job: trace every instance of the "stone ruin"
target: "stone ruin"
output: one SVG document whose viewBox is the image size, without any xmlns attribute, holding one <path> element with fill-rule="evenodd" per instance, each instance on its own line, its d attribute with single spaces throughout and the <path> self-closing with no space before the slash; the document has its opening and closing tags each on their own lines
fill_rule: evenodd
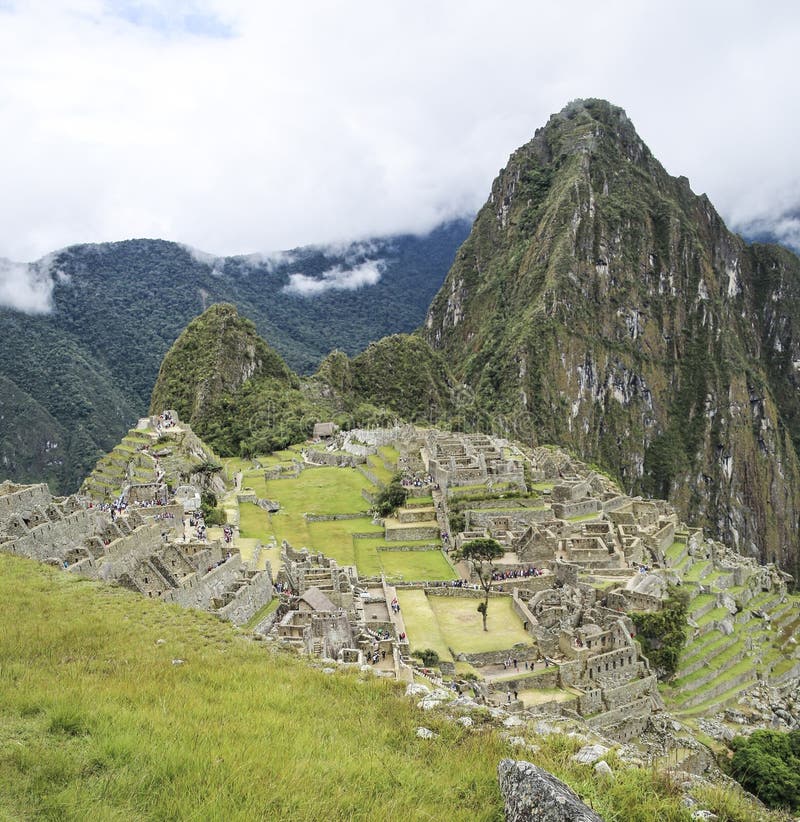
<svg viewBox="0 0 800 822">
<path fill-rule="evenodd" d="M 306 549 L 296 551 L 284 541 L 281 554 L 283 560 L 277 581 L 284 590 L 289 589 L 290 594 L 282 594 L 282 603 L 273 621 L 267 627 L 269 636 L 308 654 L 334 659 L 346 663 L 363 664 L 379 655 L 380 665 L 375 669 L 388 675 L 397 676 L 408 653 L 408 641 L 400 636 L 389 605 L 395 590 L 383 583 L 375 588 L 361 583 L 353 566 L 341 566 L 321 553 L 313 554 Z"/>
<path fill-rule="evenodd" d="M 85 577 L 116 583 L 148 597 L 214 613 L 237 624 L 244 624 L 264 605 L 271 600 L 273 588 L 270 569 L 257 570 L 258 555 L 249 563 L 243 562 L 238 552 L 232 552 L 219 540 L 193 539 L 184 536 L 184 501 L 155 499 L 142 491 L 146 484 L 139 484 L 125 489 L 126 507 L 123 514 L 117 509 L 82 495 L 54 498 L 45 484 L 25 486 L 3 481 L 0 485 L 0 551 L 36 560 Z M 187 426 L 180 429 L 183 440 L 199 454 L 207 455 Z M 173 425 L 178 428 L 177 415 L 172 413 Z M 139 492 L 128 497 L 133 487 Z"/>
<path fill-rule="evenodd" d="M 433 430 L 428 433 L 422 456 L 428 472 L 439 487 L 445 489 L 454 485 L 487 485 L 490 489 L 496 484 L 502 483 L 508 486 L 525 487 L 523 464 L 515 458 L 504 456 L 503 447 L 494 437 L 482 434 L 451 434 Z"/>
</svg>

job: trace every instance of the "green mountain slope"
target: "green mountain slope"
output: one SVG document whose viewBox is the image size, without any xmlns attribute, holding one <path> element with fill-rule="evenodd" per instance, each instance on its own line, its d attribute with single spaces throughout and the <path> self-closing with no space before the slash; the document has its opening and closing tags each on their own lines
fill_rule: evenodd
<svg viewBox="0 0 800 822">
<path fill-rule="evenodd" d="M 53 312 L 33 317 L 7 309 L 0 310 L 0 329 L 4 342 L 0 356 L 0 375 L 6 386 L 0 430 L 0 474 L 21 481 L 47 480 L 58 492 L 74 491 L 101 453 L 106 452 L 146 409 L 161 361 L 186 324 L 213 303 L 232 301 L 255 323 L 259 331 L 295 369 L 309 374 L 329 351 L 337 347 L 352 355 L 386 334 L 415 329 L 468 230 L 465 221 L 453 221 L 422 237 L 403 235 L 332 247 L 305 247 L 270 257 L 261 256 L 218 258 L 200 254 L 175 243 L 147 240 L 70 247 L 35 266 L 53 278 Z M 350 290 L 337 286 L 365 283 Z"/>
<path fill-rule="evenodd" d="M 396 418 L 413 421 L 435 421 L 450 416 L 452 387 L 445 361 L 418 336 L 396 334 L 374 343 L 352 360 L 341 350 L 330 353 L 314 377 L 301 377 L 292 372 L 277 353 L 258 336 L 254 323 L 238 315 L 235 305 L 216 303 L 189 324 L 165 356 L 152 394 L 150 412 L 155 414 L 171 408 L 222 456 L 262 454 L 310 437 L 315 422 L 333 420 L 344 429 L 386 422 Z"/>
<path fill-rule="evenodd" d="M 523 439 L 558 442 L 613 471 L 630 491 L 668 496 L 689 521 L 700 521 L 742 551 L 798 571 L 798 516 L 800 512 L 800 465 L 797 458 L 798 422 L 795 362 L 800 360 L 794 301 L 800 287 L 800 260 L 783 248 L 749 245 L 728 230 L 706 197 L 693 194 L 686 179 L 669 176 L 641 140 L 624 112 L 602 100 L 572 102 L 508 159 L 428 314 L 423 334 L 474 392 L 479 405 Z"/>
</svg>

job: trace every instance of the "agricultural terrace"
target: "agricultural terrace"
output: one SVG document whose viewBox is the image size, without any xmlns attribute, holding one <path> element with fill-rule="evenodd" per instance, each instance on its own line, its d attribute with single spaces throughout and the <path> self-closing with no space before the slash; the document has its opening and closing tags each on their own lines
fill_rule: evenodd
<svg viewBox="0 0 800 822">
<path fill-rule="evenodd" d="M 343 565 L 354 565 L 361 577 L 374 577 L 383 574 L 391 581 L 448 581 L 457 578 L 456 572 L 441 550 L 441 539 L 396 539 L 404 526 L 394 518 L 388 519 L 386 527 L 374 524 L 370 515 L 368 497 L 380 489 L 368 475 L 387 483 L 397 471 L 398 450 L 385 446 L 367 462 L 365 471 L 355 468 L 305 466 L 296 477 L 293 473 L 301 459 L 298 445 L 287 450 L 253 460 L 233 459 L 225 461 L 230 476 L 241 470 L 243 492 L 253 491 L 259 498 L 272 500 L 280 504 L 279 512 L 269 513 L 252 502 L 236 502 L 236 494 L 230 494 L 223 505 L 238 507 L 241 552 L 244 559 L 251 557 L 257 543 L 262 543 L 261 566 L 269 559 L 274 574 L 280 566 L 280 547 L 284 539 L 295 549 L 306 547 L 312 552 L 321 552 Z M 283 467 L 287 472 L 284 478 L 265 480 L 264 467 Z M 418 506 L 433 505 L 432 497 L 424 495 L 408 502 Z M 314 516 L 338 515 L 346 518 L 315 522 Z M 386 529 L 395 531 L 395 539 L 386 540 Z M 435 529 L 437 524 L 433 518 L 427 525 Z M 229 512 L 228 518 L 233 521 L 235 513 Z"/>
</svg>

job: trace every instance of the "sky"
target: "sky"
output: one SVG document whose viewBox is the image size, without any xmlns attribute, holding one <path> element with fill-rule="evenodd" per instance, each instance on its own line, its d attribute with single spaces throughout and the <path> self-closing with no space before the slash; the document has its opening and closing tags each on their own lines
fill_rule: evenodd
<svg viewBox="0 0 800 822">
<path fill-rule="evenodd" d="M 446 218 L 474 213 L 487 198 L 492 181 L 511 153 L 572 98 L 601 97 L 625 108 L 643 138 L 671 174 L 688 176 L 696 193 L 706 192 L 731 227 L 760 226 L 800 243 L 800 163 L 796 149 L 800 116 L 796 56 L 800 40 L 800 2 L 672 1 L 569 2 L 434 0 L 397 2 L 189 0 L 0 0 L 0 257 L 29 262 L 70 244 L 147 237 L 175 240 L 216 255 L 258 253 L 401 232 L 424 232 Z M 0 293 L 14 289 L 14 266 L 0 267 Z"/>
</svg>

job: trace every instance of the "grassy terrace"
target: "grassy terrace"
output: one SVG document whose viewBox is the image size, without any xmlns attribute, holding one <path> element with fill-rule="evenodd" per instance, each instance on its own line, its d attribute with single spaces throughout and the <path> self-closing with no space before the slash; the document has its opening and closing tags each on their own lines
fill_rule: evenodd
<svg viewBox="0 0 800 822">
<path fill-rule="evenodd" d="M 391 481 L 396 472 L 386 468 L 383 462 L 378 455 L 370 455 L 367 459 L 366 467 L 383 485 L 388 485 Z"/>
<path fill-rule="evenodd" d="M 441 631 L 436 616 L 424 591 L 420 589 L 401 589 L 397 594 L 401 609 L 412 652 L 420 651 L 429 648 L 436 651 L 441 659 L 445 661 L 453 661 L 453 657 L 444 635 Z"/>
<path fill-rule="evenodd" d="M 699 582 L 703 574 L 711 565 L 710 561 L 703 560 L 694 563 L 687 573 L 683 576 L 686 582 Z"/>
<path fill-rule="evenodd" d="M 669 566 L 675 565 L 678 561 L 686 547 L 686 543 L 681 541 L 676 541 L 665 551 Z"/>
<path fill-rule="evenodd" d="M 477 611 L 478 598 L 464 598 L 431 595 L 427 597 L 429 606 L 435 617 L 441 633 L 447 643 L 456 653 L 477 653 L 508 648 L 517 643 L 531 644 L 531 638 L 523 628 L 521 620 L 513 611 L 510 598 L 494 598 L 489 601 L 488 620 L 489 631 L 483 631 L 481 615 Z"/>
<path fill-rule="evenodd" d="M 321 551 L 343 565 L 356 565 L 360 576 L 369 577 L 384 574 L 392 581 L 452 580 L 457 574 L 440 550 L 440 540 L 387 542 L 384 537 L 384 528 L 374 524 L 366 512 L 368 504 L 361 494 L 362 489 L 374 490 L 374 486 L 357 470 L 347 468 L 315 467 L 304 469 L 297 478 L 263 481 L 263 470 L 248 469 L 245 475 L 245 484 L 255 488 L 257 495 L 279 501 L 281 510 L 271 515 L 252 503 L 240 503 L 239 508 L 240 534 L 245 539 L 259 540 L 263 543 L 275 542 L 278 548 L 262 552 L 262 562 L 269 558 L 274 573 L 280 565 L 280 545 L 285 538 L 294 548 L 308 547 L 310 551 Z M 306 512 L 314 514 L 364 514 L 358 518 L 315 522 L 303 517 Z M 401 545 L 432 548 L 426 551 L 397 551 Z M 291 450 L 282 454 L 295 455 Z M 432 520 L 428 525 L 438 527 Z"/>
</svg>

